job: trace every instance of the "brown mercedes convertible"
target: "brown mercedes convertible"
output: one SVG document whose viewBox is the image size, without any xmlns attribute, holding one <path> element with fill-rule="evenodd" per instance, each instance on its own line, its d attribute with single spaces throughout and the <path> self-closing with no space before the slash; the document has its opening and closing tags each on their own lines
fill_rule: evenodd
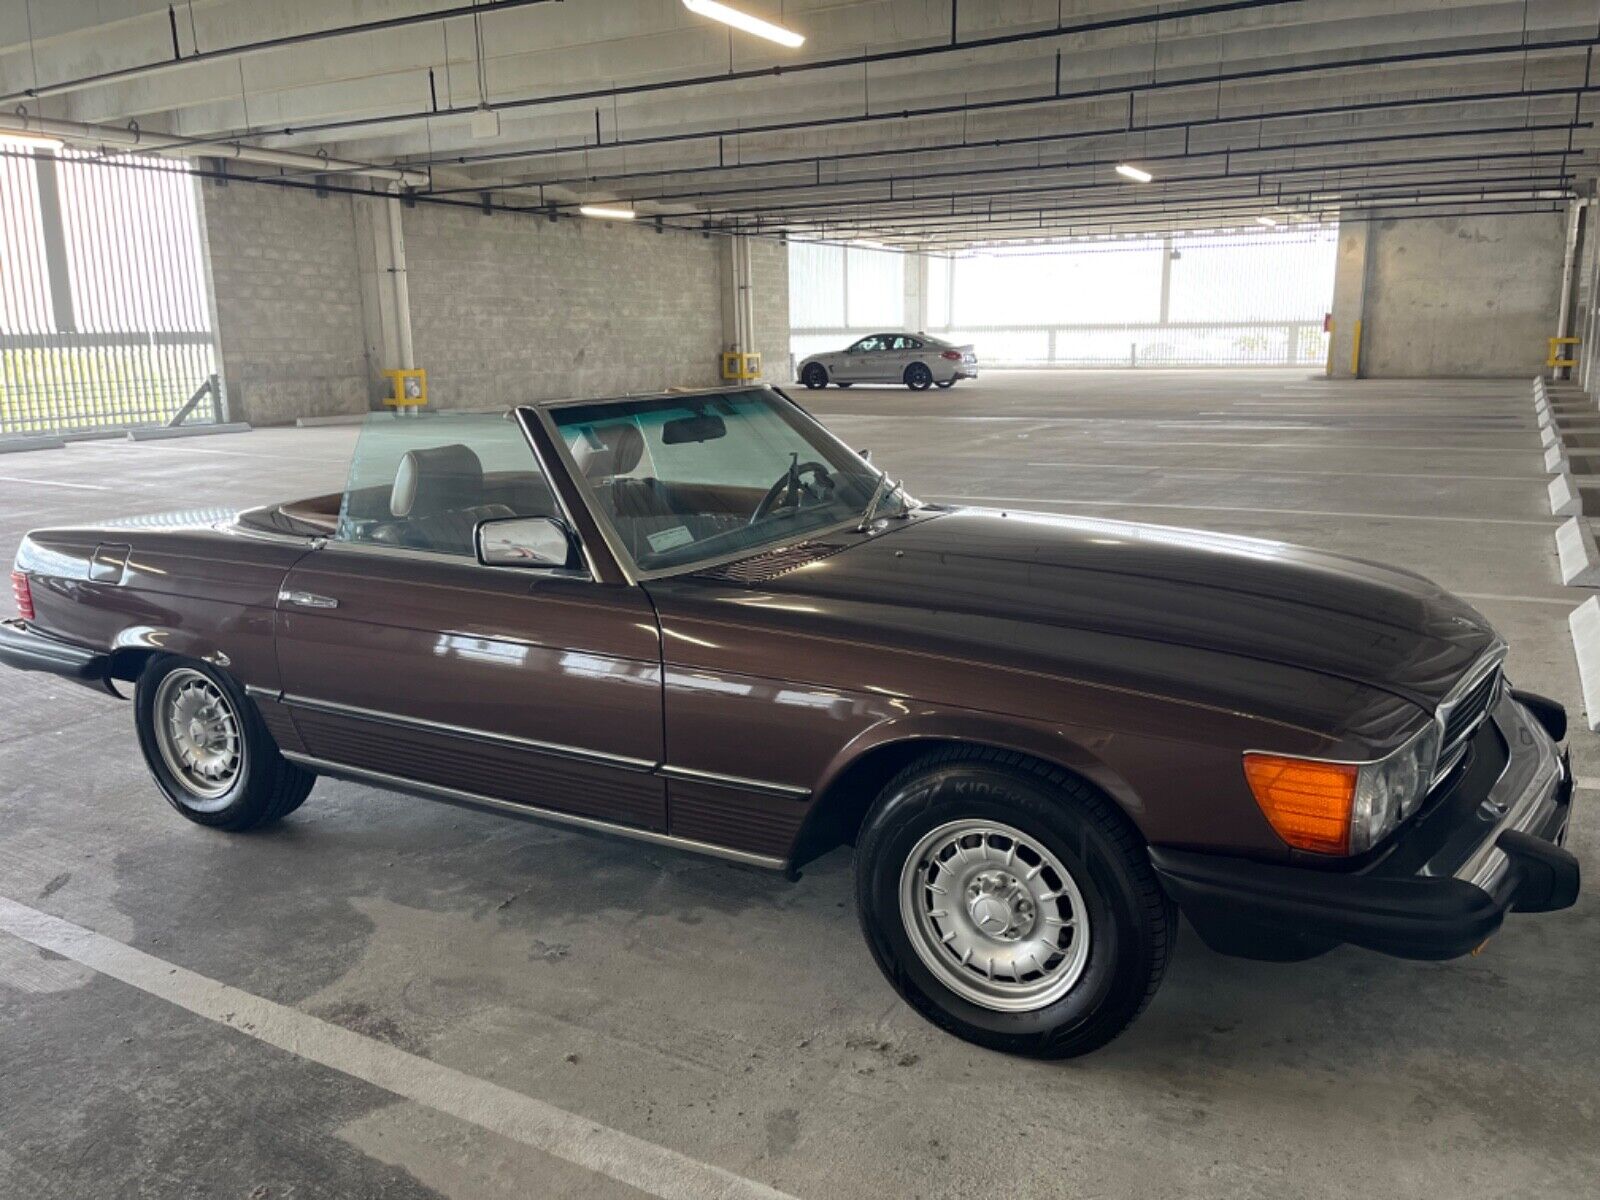
<svg viewBox="0 0 1600 1200">
<path fill-rule="evenodd" d="M 1415 574 L 1278 543 L 1112 521 L 921 504 L 779 392 L 752 388 L 369 420 L 342 493 L 238 513 L 154 517 L 30 533 L 12 575 L 21 618 L 0 625 L 0 660 L 110 689 L 132 682 L 138 740 L 158 786 L 182 816 L 233 831 L 285 817 L 323 774 L 693 850 L 791 873 L 839 843 L 853 844 L 859 913 L 870 949 L 894 988 L 933 1022 L 985 1046 L 1050 1058 L 1085 1053 L 1119 1034 L 1153 996 L 1172 953 L 1179 909 L 1212 947 L 1250 957 L 1292 961 L 1347 943 L 1410 958 L 1449 959 L 1482 944 L 1510 911 L 1550 911 L 1574 903 L 1579 867 L 1563 848 L 1571 793 L 1561 706 L 1508 684 L 1502 641 L 1475 610 Z"/>
</svg>

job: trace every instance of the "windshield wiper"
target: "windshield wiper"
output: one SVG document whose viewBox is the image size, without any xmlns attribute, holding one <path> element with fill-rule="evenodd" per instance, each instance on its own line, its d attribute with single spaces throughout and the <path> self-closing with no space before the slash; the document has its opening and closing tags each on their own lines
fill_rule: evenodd
<svg viewBox="0 0 1600 1200">
<path fill-rule="evenodd" d="M 891 482 L 886 471 L 880 473 L 878 482 L 865 510 L 862 520 L 857 527 L 857 532 L 864 532 L 869 529 L 880 505 L 890 496 L 901 488 L 901 481 Z"/>
</svg>

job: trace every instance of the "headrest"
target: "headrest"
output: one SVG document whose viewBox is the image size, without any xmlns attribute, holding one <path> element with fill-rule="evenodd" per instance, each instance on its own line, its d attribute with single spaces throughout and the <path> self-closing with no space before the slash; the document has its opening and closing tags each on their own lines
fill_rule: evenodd
<svg viewBox="0 0 1600 1200">
<path fill-rule="evenodd" d="M 481 503 L 483 492 L 483 473 L 481 460 L 470 448 L 460 443 L 432 448 L 408 451 L 401 459 L 390 498 L 390 513 L 396 518 L 422 518 L 448 510 L 469 508 Z"/>
<path fill-rule="evenodd" d="M 585 478 L 592 482 L 599 482 L 609 477 L 626 476 L 636 469 L 642 459 L 645 447 L 643 438 L 637 426 L 631 423 L 622 423 L 594 431 L 579 440 L 574 448 L 574 457 Z M 601 445 L 597 448 L 591 439 L 600 439 Z"/>
</svg>

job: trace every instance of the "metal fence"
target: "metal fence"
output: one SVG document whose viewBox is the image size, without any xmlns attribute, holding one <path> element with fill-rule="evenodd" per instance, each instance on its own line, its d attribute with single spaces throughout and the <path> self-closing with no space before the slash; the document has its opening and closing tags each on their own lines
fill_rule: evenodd
<svg viewBox="0 0 1600 1200">
<path fill-rule="evenodd" d="M 201 391 L 217 372 L 217 357 L 195 184 L 180 164 L 165 159 L 120 158 L 112 165 L 93 155 L 21 139 L 0 138 L 0 436 L 165 424 L 187 408 L 186 420 L 211 422 L 221 417 L 216 388 Z"/>
<path fill-rule="evenodd" d="M 906 272 L 919 269 L 916 257 L 791 243 L 791 349 L 796 360 L 823 350 L 840 349 L 863 334 L 917 322 L 917 317 L 881 302 L 885 293 L 923 291 L 927 318 L 918 327 L 958 344 L 973 343 L 983 364 L 992 366 L 1141 367 L 1323 366 L 1328 351 L 1322 316 L 1331 303 L 1337 228 L 1319 226 L 1164 236 L 1083 239 L 1045 247 L 1007 248 L 927 258 L 922 279 L 905 288 Z M 898 260 L 900 273 L 890 286 L 877 277 L 885 269 L 875 260 L 871 294 L 858 298 L 856 284 L 862 254 Z"/>
</svg>

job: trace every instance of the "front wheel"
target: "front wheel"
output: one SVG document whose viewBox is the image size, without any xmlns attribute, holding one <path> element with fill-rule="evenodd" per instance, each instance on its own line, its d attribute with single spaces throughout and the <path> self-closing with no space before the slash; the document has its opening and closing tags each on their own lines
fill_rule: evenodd
<svg viewBox="0 0 1600 1200">
<path fill-rule="evenodd" d="M 315 783 L 316 775 L 283 758 L 253 704 L 230 676 L 207 663 L 171 656 L 152 657 L 136 682 L 135 717 L 141 752 L 162 793 L 180 814 L 199 824 L 238 832 L 275 821 L 299 807 Z"/>
<path fill-rule="evenodd" d="M 932 373 L 925 363 L 916 362 L 909 365 L 904 374 L 904 382 L 911 390 L 926 390 L 933 382 Z"/>
<path fill-rule="evenodd" d="M 1145 1008 L 1164 975 L 1176 931 L 1176 910 L 1160 889 L 1136 830 L 1105 796 L 1066 773 L 1010 752 L 962 748 L 933 753 L 908 767 L 889 783 L 867 817 L 856 846 L 855 869 L 859 915 L 873 956 L 896 991 L 926 1018 L 962 1038 L 995 1050 L 1040 1058 L 1066 1058 L 1090 1052 L 1115 1038 Z"/>
<path fill-rule="evenodd" d="M 827 370 L 817 363 L 807 364 L 801 374 L 801 382 L 809 389 L 817 389 L 825 387 L 828 381 Z"/>
</svg>

